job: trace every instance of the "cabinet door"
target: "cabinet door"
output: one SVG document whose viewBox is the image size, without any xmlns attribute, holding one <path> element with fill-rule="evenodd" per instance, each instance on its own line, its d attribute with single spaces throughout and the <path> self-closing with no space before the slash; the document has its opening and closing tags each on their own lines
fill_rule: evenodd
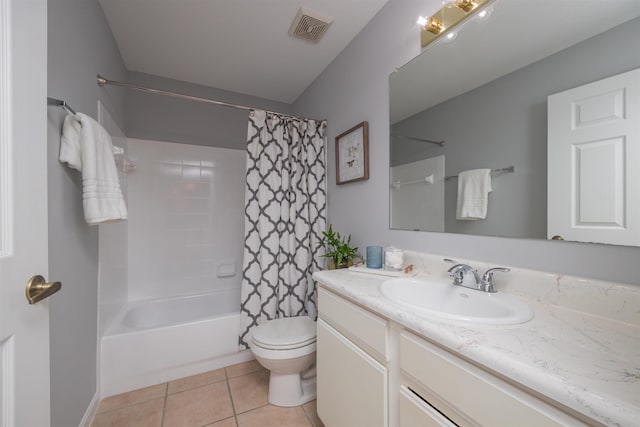
<svg viewBox="0 0 640 427">
<path fill-rule="evenodd" d="M 364 426 L 371 427 L 388 425 L 387 402 L 387 369 L 343 336 L 320 318 L 317 325 L 317 412 L 326 427 L 343 427 Z"/>
</svg>

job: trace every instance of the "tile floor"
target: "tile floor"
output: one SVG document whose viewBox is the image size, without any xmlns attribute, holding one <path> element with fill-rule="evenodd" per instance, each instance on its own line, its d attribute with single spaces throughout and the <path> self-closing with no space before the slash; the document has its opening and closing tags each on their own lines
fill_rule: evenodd
<svg viewBox="0 0 640 427">
<path fill-rule="evenodd" d="M 91 427 L 200 427 L 204 426 L 215 427 L 324 427 L 317 416 L 315 401 L 294 408 L 284 408 L 270 405 L 267 400 L 269 372 L 255 361 L 251 361 L 232 366 L 106 398 L 101 402 Z"/>
</svg>

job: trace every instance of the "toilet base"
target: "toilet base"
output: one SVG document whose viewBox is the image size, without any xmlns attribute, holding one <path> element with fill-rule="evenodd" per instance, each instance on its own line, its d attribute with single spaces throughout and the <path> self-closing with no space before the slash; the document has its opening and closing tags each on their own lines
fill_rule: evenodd
<svg viewBox="0 0 640 427">
<path fill-rule="evenodd" d="M 309 371 L 313 370 L 313 374 L 310 376 L 304 374 L 280 374 L 272 372 L 270 374 L 268 398 L 269 403 L 276 406 L 287 407 L 299 406 L 316 398 L 316 386 L 315 365 Z"/>
</svg>

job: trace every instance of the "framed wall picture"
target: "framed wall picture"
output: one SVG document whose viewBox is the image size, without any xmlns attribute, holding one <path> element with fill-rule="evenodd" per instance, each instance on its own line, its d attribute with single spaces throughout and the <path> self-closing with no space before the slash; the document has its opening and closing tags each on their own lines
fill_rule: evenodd
<svg viewBox="0 0 640 427">
<path fill-rule="evenodd" d="M 368 122 L 364 121 L 336 137 L 335 141 L 336 153 L 336 185 L 368 179 L 369 175 L 368 136 Z"/>
</svg>

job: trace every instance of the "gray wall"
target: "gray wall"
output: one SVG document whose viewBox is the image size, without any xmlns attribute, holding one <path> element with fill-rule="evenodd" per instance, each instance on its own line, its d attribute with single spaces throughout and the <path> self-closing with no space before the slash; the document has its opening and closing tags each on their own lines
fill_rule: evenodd
<svg viewBox="0 0 640 427">
<path fill-rule="evenodd" d="M 130 91 L 128 95 L 126 126 L 125 134 L 129 137 L 235 149 L 245 149 L 248 115 L 248 111 L 227 107 L 135 91 Z M 128 81 L 138 85 L 218 100 L 220 101 L 287 113 L 292 111 L 291 105 L 190 83 L 137 72 L 129 72 Z M 109 91 L 121 91 L 126 90 L 113 87 Z M 111 79 L 115 78 L 104 76 Z"/>
<path fill-rule="evenodd" d="M 298 114 L 314 117 L 328 117 L 328 144 L 332 149 L 335 136 L 363 120 L 369 120 L 370 180 L 340 186 L 335 186 L 335 163 L 333 149 L 329 150 L 329 220 L 341 233 L 351 233 L 356 244 L 361 247 L 374 244 L 393 244 L 403 248 L 440 254 L 460 259 L 474 259 L 489 262 L 618 281 L 640 285 L 640 278 L 635 267 L 640 255 L 640 248 L 538 240 L 390 230 L 388 209 L 389 189 L 389 148 L 388 144 L 389 120 L 388 77 L 391 72 L 419 53 L 419 29 L 415 24 L 415 18 L 430 7 L 437 10 L 439 2 L 435 0 L 391 0 L 337 58 L 325 70 L 294 104 L 294 111 Z"/>
<path fill-rule="evenodd" d="M 286 113 L 292 112 L 291 105 L 188 83 L 126 70 L 112 34 L 97 0 L 50 0 L 48 6 L 48 93 L 50 97 L 66 100 L 74 109 L 97 119 L 97 101 L 102 101 L 120 127 L 131 137 L 240 149 L 245 150 L 247 119 L 248 112 L 230 108 L 129 91 L 125 89 L 109 86 L 102 88 L 96 84 L 96 75 L 101 74 L 109 79 L 128 82 Z M 51 336 L 51 418 L 53 427 L 75 426 L 79 424 L 96 392 L 98 284 L 98 227 L 88 227 L 83 217 L 81 174 L 58 163 L 61 127 L 65 114 L 62 109 L 50 107 L 48 111 L 49 270 L 51 279 L 63 281 L 63 290 L 51 302 L 50 332 Z"/>
<path fill-rule="evenodd" d="M 457 191 L 457 180 L 446 181 L 445 210 L 445 230 L 449 232 L 511 237 L 546 238 L 547 138 L 547 96 L 562 91 L 640 67 L 640 50 L 636 48 L 640 37 L 640 17 L 613 29 L 424 111 L 393 125 L 392 134 L 422 136 L 427 138 L 447 140 L 447 144 L 441 148 L 427 144 L 395 139 L 391 156 L 391 165 L 397 165 L 443 154 L 446 158 L 446 174 L 451 175 L 467 169 L 484 168 L 498 168 L 514 165 L 517 173 L 498 176 L 493 180 L 493 191 L 490 196 L 489 216 L 484 221 L 459 221 L 455 219 Z M 392 76 L 402 80 L 403 69 Z M 460 125 L 460 118 L 464 118 L 464 125 Z M 427 69 L 424 76 L 429 79 Z"/>
<path fill-rule="evenodd" d="M 51 280 L 63 281 L 62 291 L 51 299 L 50 309 L 51 363 L 51 422 L 53 427 L 78 426 L 96 391 L 96 375 L 98 256 L 98 227 L 88 227 L 83 217 L 81 174 L 60 164 L 57 160 L 60 142 L 60 135 L 64 113 L 60 108 L 50 107 L 48 117 L 48 165 L 49 271 Z M 97 86 L 95 78 L 99 72 L 113 79 L 126 79 L 126 70 L 97 0 L 50 0 L 48 4 L 48 96 L 65 100 L 76 110 L 97 118 L 97 100 L 101 100 L 124 128 L 125 102 L 124 93 L 107 91 Z"/>
</svg>

